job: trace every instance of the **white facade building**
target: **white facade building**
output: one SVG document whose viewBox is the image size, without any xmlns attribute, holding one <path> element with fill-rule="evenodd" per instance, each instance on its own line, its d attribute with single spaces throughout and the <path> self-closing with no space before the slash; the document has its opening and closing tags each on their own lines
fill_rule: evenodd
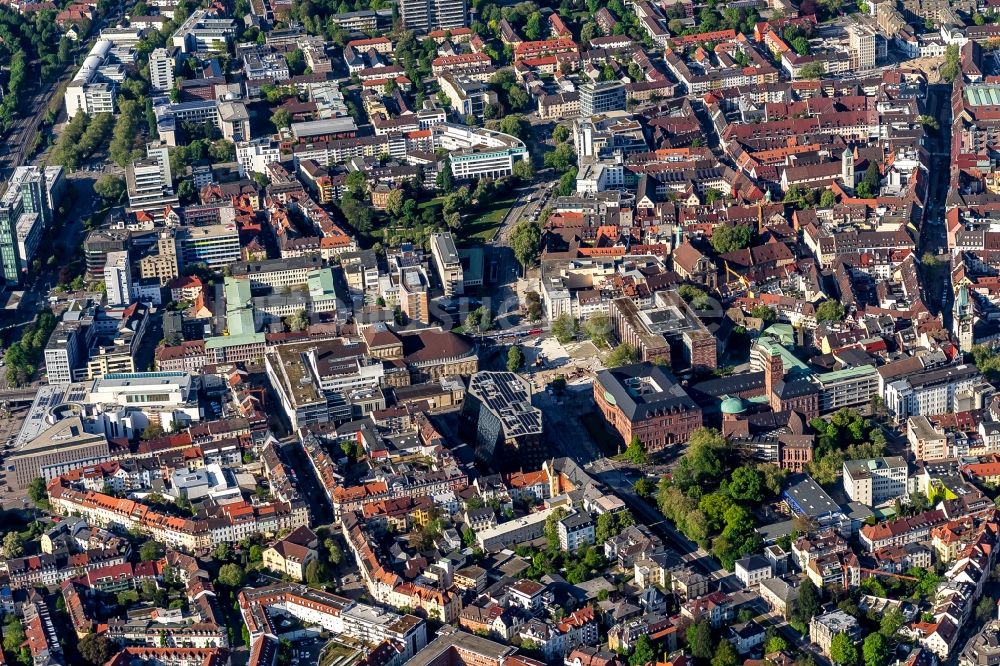
<svg viewBox="0 0 1000 666">
<path fill-rule="evenodd" d="M 131 290 L 132 278 L 128 251 L 108 252 L 104 273 L 104 278 L 109 306 L 118 307 L 128 305 L 132 300 Z"/>
</svg>

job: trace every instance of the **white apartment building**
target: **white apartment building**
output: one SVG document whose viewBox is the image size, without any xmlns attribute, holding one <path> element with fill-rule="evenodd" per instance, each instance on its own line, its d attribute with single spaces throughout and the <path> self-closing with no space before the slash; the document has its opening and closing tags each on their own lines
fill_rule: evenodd
<svg viewBox="0 0 1000 666">
<path fill-rule="evenodd" d="M 467 26 L 467 9 L 465 0 L 401 0 L 399 6 L 403 22 L 406 27 L 419 33 L 427 33 L 437 29 L 446 29 Z"/>
<path fill-rule="evenodd" d="M 956 394 L 970 391 L 982 380 L 978 369 L 972 365 L 960 365 L 924 370 L 892 382 L 885 386 L 883 398 L 888 411 L 899 423 L 912 416 L 942 414 L 956 411 Z"/>
<path fill-rule="evenodd" d="M 557 525 L 560 547 L 563 551 L 574 552 L 581 548 L 595 544 L 595 527 L 594 522 L 586 512 L 577 511 L 560 520 Z"/>
<path fill-rule="evenodd" d="M 897 456 L 860 460 L 845 461 L 843 465 L 843 483 L 846 494 L 854 501 L 872 507 L 898 499 L 907 500 L 909 487 L 908 467 L 904 458 Z"/>
<path fill-rule="evenodd" d="M 159 92 L 169 92 L 174 86 L 175 77 L 174 74 L 174 59 L 166 48 L 157 48 L 149 55 L 150 82 L 153 90 Z"/>
<path fill-rule="evenodd" d="M 173 190 L 172 177 L 168 153 L 165 145 L 152 143 L 147 145 L 147 158 L 132 162 L 126 170 L 126 182 L 129 199 L 128 212 L 148 211 L 156 217 L 160 217 L 168 206 L 179 206 L 179 200 Z"/>
<path fill-rule="evenodd" d="M 751 555 L 735 562 L 734 569 L 735 575 L 745 587 L 756 585 L 772 577 L 772 569 L 771 564 L 768 559 L 760 555 Z"/>
<path fill-rule="evenodd" d="M 104 273 L 104 278 L 106 289 L 108 305 L 114 307 L 126 306 L 132 302 L 131 290 L 132 278 L 128 251 L 108 252 Z"/>
<path fill-rule="evenodd" d="M 261 138 L 250 141 L 244 141 L 237 144 L 236 149 L 237 160 L 240 176 L 245 177 L 252 173 L 259 173 L 264 174 L 268 165 L 280 161 L 280 151 L 277 144 L 273 142 L 268 138 Z"/>
</svg>

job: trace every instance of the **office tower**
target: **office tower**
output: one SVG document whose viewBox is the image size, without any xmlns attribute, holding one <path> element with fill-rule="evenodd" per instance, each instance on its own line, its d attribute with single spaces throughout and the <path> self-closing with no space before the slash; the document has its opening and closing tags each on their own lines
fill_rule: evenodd
<svg viewBox="0 0 1000 666">
<path fill-rule="evenodd" d="M 59 188 L 62 175 L 61 169 L 55 169 L 51 174 L 39 167 L 30 166 L 17 168 L 8 183 L 8 187 L 0 201 L 0 273 L 5 284 L 18 284 L 36 253 L 42 237 L 52 218 L 52 203 L 49 190 Z"/>
</svg>

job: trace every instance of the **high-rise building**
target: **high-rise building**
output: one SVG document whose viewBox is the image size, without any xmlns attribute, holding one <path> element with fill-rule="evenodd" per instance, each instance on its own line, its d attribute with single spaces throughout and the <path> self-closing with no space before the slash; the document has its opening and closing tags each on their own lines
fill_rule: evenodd
<svg viewBox="0 0 1000 666">
<path fill-rule="evenodd" d="M 876 63 L 876 31 L 867 25 L 859 24 L 847 26 L 850 61 L 851 70 L 856 72 L 869 70 L 874 68 Z"/>
<path fill-rule="evenodd" d="M 131 302 L 131 288 L 132 278 L 128 251 L 108 253 L 104 274 L 108 305 L 114 307 L 125 306 Z"/>
<path fill-rule="evenodd" d="M 169 92 L 174 86 L 174 59 L 170 53 L 166 48 L 157 48 L 149 55 L 150 80 L 151 86 L 155 91 L 162 92 Z"/>
<path fill-rule="evenodd" d="M 400 310 L 410 321 L 418 321 L 426 324 L 430 323 L 428 292 L 429 288 L 427 276 L 422 267 L 418 266 L 406 266 L 399 271 L 398 297 Z"/>
<path fill-rule="evenodd" d="M 598 114 L 614 111 L 624 110 L 626 106 L 625 85 L 618 81 L 602 81 L 586 83 L 580 86 L 580 108 L 581 116 L 585 118 Z"/>
<path fill-rule="evenodd" d="M 464 273 L 459 253 L 451 233 L 436 233 L 431 235 L 430 242 L 432 258 L 444 290 L 445 296 L 450 298 L 457 294 L 462 294 L 464 285 Z"/>
<path fill-rule="evenodd" d="M 33 258 L 45 231 L 52 219 L 54 206 L 58 203 L 62 186 L 62 168 L 18 167 L 9 181 L 7 190 L 0 199 L 0 275 L 6 284 L 17 284 Z"/>
<path fill-rule="evenodd" d="M 154 215 L 154 217 L 161 218 L 167 207 L 179 205 L 179 201 L 173 189 L 169 157 L 166 144 L 150 142 L 147 146 L 147 158 L 131 162 L 126 171 L 126 178 L 129 200 L 128 213 L 144 211 Z"/>
<path fill-rule="evenodd" d="M 400 9 L 404 25 L 408 28 L 418 32 L 427 33 L 433 30 L 463 27 L 467 26 L 467 6 L 465 0 L 401 0 Z"/>
<path fill-rule="evenodd" d="M 139 260 L 140 278 L 145 280 L 154 278 L 158 280 L 161 286 L 165 286 L 179 276 L 179 265 L 177 253 L 177 247 L 173 230 L 167 229 L 160 233 L 157 243 L 157 252 L 146 256 Z"/>
</svg>

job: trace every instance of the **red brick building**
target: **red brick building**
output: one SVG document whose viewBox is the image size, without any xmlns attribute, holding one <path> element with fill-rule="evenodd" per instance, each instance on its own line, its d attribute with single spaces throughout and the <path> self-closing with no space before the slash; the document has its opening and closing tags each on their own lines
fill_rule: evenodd
<svg viewBox="0 0 1000 666">
<path fill-rule="evenodd" d="M 672 375 L 656 364 L 643 363 L 603 371 L 598 374 L 594 385 L 594 399 L 609 427 L 617 432 L 627 444 L 633 436 L 637 436 L 648 452 L 654 452 L 674 444 L 687 442 L 692 432 L 702 426 L 702 411 Z"/>
</svg>

